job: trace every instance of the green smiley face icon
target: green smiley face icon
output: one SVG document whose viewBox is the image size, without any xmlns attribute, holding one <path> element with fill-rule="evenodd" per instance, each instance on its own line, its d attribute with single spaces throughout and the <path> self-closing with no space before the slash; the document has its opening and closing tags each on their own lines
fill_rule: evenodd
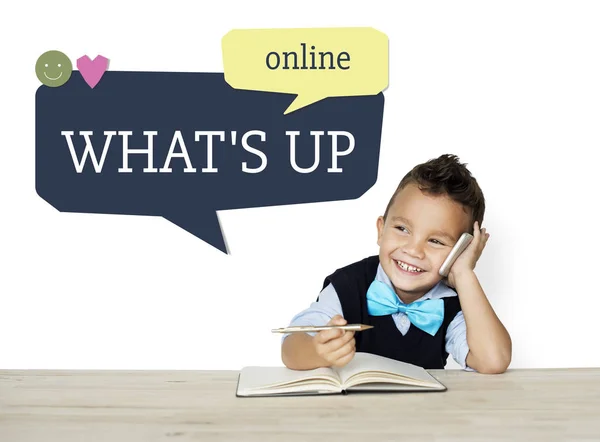
<svg viewBox="0 0 600 442">
<path fill-rule="evenodd" d="M 37 60 L 35 68 L 36 74 L 39 80 L 45 85 L 51 87 L 58 87 L 64 85 L 69 79 L 73 70 L 71 61 L 65 54 L 59 51 L 54 50 L 43 53 Z"/>
</svg>

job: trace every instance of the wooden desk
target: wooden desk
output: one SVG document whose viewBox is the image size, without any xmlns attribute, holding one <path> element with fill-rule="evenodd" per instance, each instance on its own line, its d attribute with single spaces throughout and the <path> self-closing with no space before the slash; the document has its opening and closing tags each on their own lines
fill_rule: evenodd
<svg viewBox="0 0 600 442">
<path fill-rule="evenodd" d="M 259 398 L 235 398 L 237 372 L 227 371 L 8 371 L 0 371 L 0 441 L 5 442 L 91 442 L 214 441 L 351 441 L 484 441 L 516 440 L 539 441 L 600 441 L 600 368 L 560 370 L 511 370 L 501 375 L 483 375 L 452 370 L 434 370 L 430 372 L 449 388 L 445 393 L 418 393 L 358 394 L 342 396 Z"/>
</svg>

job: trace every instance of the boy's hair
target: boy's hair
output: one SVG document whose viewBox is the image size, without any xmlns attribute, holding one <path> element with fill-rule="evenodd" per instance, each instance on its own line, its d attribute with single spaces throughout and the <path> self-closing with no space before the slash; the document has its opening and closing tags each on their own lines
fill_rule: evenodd
<svg viewBox="0 0 600 442">
<path fill-rule="evenodd" d="M 471 211 L 472 216 L 471 225 L 477 220 L 481 226 L 485 210 L 485 201 L 483 193 L 477 181 L 466 167 L 466 163 L 461 164 L 458 157 L 452 154 L 443 154 L 437 158 L 418 165 L 405 175 L 387 205 L 384 215 L 384 221 L 397 194 L 405 187 L 410 184 L 417 184 L 421 191 L 433 195 L 441 195 L 445 194 Z"/>
</svg>

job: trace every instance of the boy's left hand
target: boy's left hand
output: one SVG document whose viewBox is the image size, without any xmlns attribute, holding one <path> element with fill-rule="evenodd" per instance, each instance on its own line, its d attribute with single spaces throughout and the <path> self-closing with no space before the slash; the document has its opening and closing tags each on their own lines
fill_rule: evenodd
<svg viewBox="0 0 600 442">
<path fill-rule="evenodd" d="M 473 239 L 467 248 L 461 253 L 452 266 L 446 280 L 446 284 L 454 289 L 457 275 L 467 272 L 473 271 L 479 258 L 480 257 L 490 235 L 487 233 L 485 228 L 480 230 L 478 222 L 475 220 Z"/>
</svg>

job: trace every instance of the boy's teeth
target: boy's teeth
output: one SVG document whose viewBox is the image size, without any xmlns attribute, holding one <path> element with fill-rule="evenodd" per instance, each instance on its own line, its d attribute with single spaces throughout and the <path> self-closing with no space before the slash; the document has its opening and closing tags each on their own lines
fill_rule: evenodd
<svg viewBox="0 0 600 442">
<path fill-rule="evenodd" d="M 398 265 L 405 270 L 413 272 L 422 272 L 422 270 L 417 268 L 413 266 L 408 265 L 400 261 L 397 261 Z"/>
</svg>

